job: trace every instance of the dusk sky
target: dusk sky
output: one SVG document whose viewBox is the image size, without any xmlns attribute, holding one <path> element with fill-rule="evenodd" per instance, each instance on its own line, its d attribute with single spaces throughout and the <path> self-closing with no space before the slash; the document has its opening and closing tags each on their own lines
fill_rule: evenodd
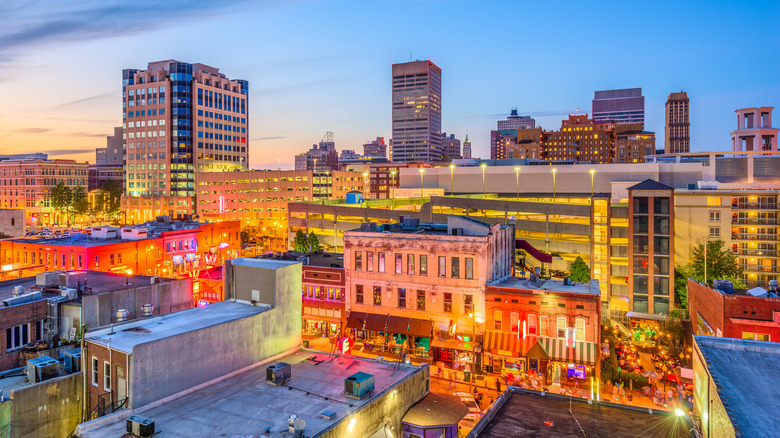
<svg viewBox="0 0 780 438">
<path fill-rule="evenodd" d="M 365 140 L 391 136 L 391 63 L 428 58 L 442 68 L 443 131 L 472 139 L 475 157 L 489 157 L 489 131 L 516 106 L 520 114 L 533 116 L 544 129 L 559 129 L 561 119 L 578 110 L 589 114 L 594 90 L 640 86 L 646 99 L 646 129 L 657 133 L 656 148 L 663 148 L 664 104 L 669 93 L 684 90 L 691 99 L 691 150 L 730 150 L 729 132 L 736 127 L 735 108 L 780 105 L 780 2 L 567 2 L 397 1 L 187 1 L 183 0 L 7 1 L 0 3 L 0 153 L 48 152 L 50 157 L 94 161 L 94 151 L 121 121 L 121 69 L 145 69 L 149 61 L 172 59 L 217 67 L 230 78 L 250 81 L 250 165 L 254 168 L 276 167 L 277 158 L 291 168 L 294 156 L 319 141 L 326 131 L 333 131 L 338 149 L 361 149 Z"/>
</svg>

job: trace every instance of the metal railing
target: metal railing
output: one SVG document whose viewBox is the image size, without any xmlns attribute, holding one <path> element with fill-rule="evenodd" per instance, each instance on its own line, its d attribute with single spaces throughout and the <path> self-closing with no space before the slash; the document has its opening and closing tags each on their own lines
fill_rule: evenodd
<svg viewBox="0 0 780 438">
<path fill-rule="evenodd" d="M 780 225 L 780 219 L 774 218 L 732 218 L 732 224 L 745 225 L 762 225 L 773 226 Z"/>
<path fill-rule="evenodd" d="M 732 233 L 732 239 L 735 240 L 765 241 L 776 241 L 780 240 L 776 234 L 764 234 L 736 233 Z"/>
<path fill-rule="evenodd" d="M 748 203 L 732 202 L 732 208 L 739 209 L 767 209 L 778 210 L 778 203 Z"/>
<path fill-rule="evenodd" d="M 751 264 L 737 264 L 743 271 L 752 272 L 761 272 L 776 273 L 780 274 L 780 266 L 767 266 Z"/>
<path fill-rule="evenodd" d="M 776 250 L 760 249 L 733 249 L 733 254 L 740 256 L 757 256 L 772 257 L 776 257 L 780 256 L 780 251 Z"/>
</svg>

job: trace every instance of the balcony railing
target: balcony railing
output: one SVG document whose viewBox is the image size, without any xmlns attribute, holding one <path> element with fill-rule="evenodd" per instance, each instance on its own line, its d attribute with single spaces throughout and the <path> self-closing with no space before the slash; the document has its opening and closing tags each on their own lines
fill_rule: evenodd
<svg viewBox="0 0 780 438">
<path fill-rule="evenodd" d="M 764 234 L 736 233 L 732 233 L 732 240 L 737 240 L 760 241 L 778 241 L 778 235 L 774 234 Z"/>
<path fill-rule="evenodd" d="M 744 203 L 736 202 L 732 204 L 732 208 L 739 209 L 748 209 L 769 210 L 778 210 L 778 203 Z"/>
<path fill-rule="evenodd" d="M 734 249 L 733 253 L 738 256 L 751 256 L 776 257 L 780 256 L 780 251 L 776 250 L 754 249 Z"/>
<path fill-rule="evenodd" d="M 780 267 L 776 266 L 767 266 L 751 264 L 740 264 L 738 265 L 744 272 L 761 272 L 776 273 L 780 273 Z"/>
<path fill-rule="evenodd" d="M 757 225 L 768 225 L 773 226 L 780 225 L 780 219 L 772 218 L 732 218 L 732 224 Z"/>
</svg>

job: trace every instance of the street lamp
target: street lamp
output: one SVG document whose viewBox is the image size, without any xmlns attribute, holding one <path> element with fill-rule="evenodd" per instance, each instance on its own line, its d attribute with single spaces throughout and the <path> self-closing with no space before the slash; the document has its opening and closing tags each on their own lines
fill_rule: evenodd
<svg viewBox="0 0 780 438">
<path fill-rule="evenodd" d="M 553 184 L 553 198 L 554 202 L 556 198 L 556 174 L 557 170 L 556 168 L 552 168 Z"/>
<path fill-rule="evenodd" d="M 588 172 L 590 172 L 591 180 L 591 203 L 593 203 L 594 189 L 594 179 L 595 169 L 592 169 Z"/>
<path fill-rule="evenodd" d="M 485 195 L 485 173 L 486 163 L 482 163 L 481 165 L 482 171 L 482 196 L 484 199 Z"/>
<path fill-rule="evenodd" d="M 391 185 L 391 210 L 395 209 L 394 208 L 394 193 L 395 179 L 396 171 L 394 170 L 390 172 L 392 178 Z"/>
<path fill-rule="evenodd" d="M 450 167 L 451 179 L 451 185 L 450 196 L 454 196 L 454 170 L 455 166 L 454 164 L 450 164 L 449 169 Z"/>
<path fill-rule="evenodd" d="M 129 269 L 125 271 L 126 277 L 126 285 L 129 285 L 129 278 L 133 273 L 134 272 L 130 269 Z"/>
<path fill-rule="evenodd" d="M 421 201 L 420 199 L 421 207 L 422 207 L 423 200 L 424 196 L 423 185 L 423 175 L 425 171 L 425 169 L 424 168 L 420 168 L 419 171 L 420 175 L 421 187 Z"/>
<path fill-rule="evenodd" d="M 516 175 L 516 198 L 520 199 L 519 198 L 519 175 L 520 167 L 516 167 L 515 169 Z"/>
<path fill-rule="evenodd" d="M 369 176 L 369 172 L 367 171 L 363 173 L 364 181 L 364 186 L 366 194 L 366 198 L 369 199 L 370 197 L 370 191 Z"/>
</svg>

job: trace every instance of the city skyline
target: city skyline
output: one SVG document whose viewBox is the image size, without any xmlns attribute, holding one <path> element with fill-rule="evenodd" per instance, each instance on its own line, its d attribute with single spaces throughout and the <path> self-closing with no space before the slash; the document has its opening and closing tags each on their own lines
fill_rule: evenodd
<svg viewBox="0 0 780 438">
<path fill-rule="evenodd" d="M 0 40 L 0 94 L 0 154 L 36 149 L 56 157 L 94 161 L 94 148 L 105 146 L 105 139 L 121 121 L 121 70 L 167 59 L 211 65 L 254 84 L 250 99 L 250 168 L 273 168 L 279 158 L 285 168 L 292 168 L 294 155 L 306 150 L 327 131 L 334 131 L 337 149 L 359 149 L 364 142 L 379 136 L 391 138 L 391 66 L 412 59 L 429 59 L 442 68 L 442 129 L 462 140 L 468 134 L 474 145 L 474 156 L 489 157 L 490 130 L 516 106 L 520 115 L 533 116 L 544 129 L 552 129 L 573 112 L 588 113 L 594 90 L 641 87 L 646 98 L 646 128 L 662 138 L 664 130 L 664 104 L 669 92 L 686 91 L 691 99 L 691 151 L 730 150 L 729 133 L 736 126 L 736 108 L 777 105 L 780 88 L 771 74 L 779 62 L 757 44 L 742 44 L 731 36 L 739 32 L 754 35 L 757 41 L 777 40 L 769 29 L 780 8 L 771 2 L 744 9 L 737 5 L 674 5 L 676 15 L 688 21 L 666 20 L 671 3 L 648 10 L 623 6 L 597 8 L 575 5 L 558 12 L 540 5 L 503 4 L 504 16 L 555 14 L 556 27 L 538 19 L 524 24 L 522 35 L 508 26 L 485 26 L 494 10 L 465 2 L 416 1 L 399 8 L 389 2 L 345 8 L 319 2 L 252 3 L 231 1 L 227 9 L 201 2 L 159 5 L 146 1 L 127 8 L 116 2 L 74 7 L 53 2 L 4 7 Z M 405 17 L 409 11 L 439 18 L 423 30 Z M 766 68 L 745 70 L 736 58 L 762 58 Z M 609 26 L 582 27 L 599 19 Z M 209 29 L 208 33 L 187 31 L 199 25 Z M 524 47 L 513 51 L 513 56 L 507 56 L 507 47 Z M 734 81 L 749 74 L 750 81 Z"/>
</svg>

